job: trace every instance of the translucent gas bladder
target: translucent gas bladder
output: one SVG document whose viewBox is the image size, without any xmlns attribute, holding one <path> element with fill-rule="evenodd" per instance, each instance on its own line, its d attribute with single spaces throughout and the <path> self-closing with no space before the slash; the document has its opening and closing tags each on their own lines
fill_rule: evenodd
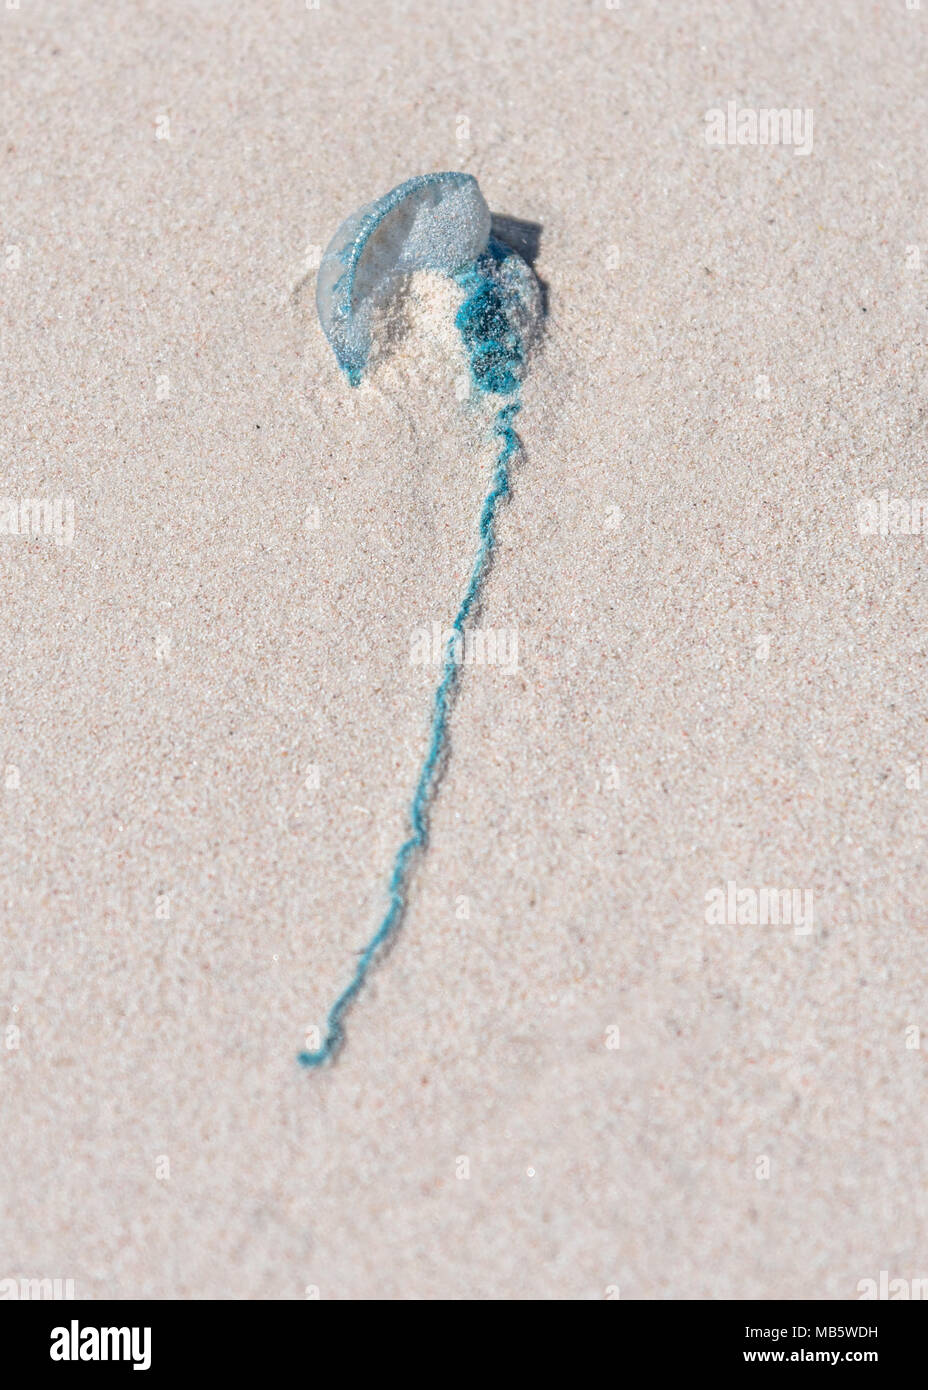
<svg viewBox="0 0 928 1390">
<path fill-rule="evenodd" d="M 405 277 L 419 270 L 441 271 L 457 281 L 474 304 L 458 323 L 470 357 L 475 382 L 480 389 L 507 392 L 520 378 L 525 346 L 540 312 L 540 293 L 533 272 L 517 253 L 491 237 L 491 215 L 474 176 L 459 172 L 420 175 L 401 184 L 385 196 L 361 208 L 342 223 L 326 249 L 317 274 L 316 301 L 321 325 L 351 385 L 359 385 L 370 357 L 374 314 L 396 291 Z"/>
</svg>

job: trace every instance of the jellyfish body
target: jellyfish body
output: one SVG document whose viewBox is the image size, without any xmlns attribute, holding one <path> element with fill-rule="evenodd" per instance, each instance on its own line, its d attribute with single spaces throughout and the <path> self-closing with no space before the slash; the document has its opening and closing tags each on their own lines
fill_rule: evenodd
<svg viewBox="0 0 928 1390">
<path fill-rule="evenodd" d="M 393 295 L 405 277 L 420 269 L 446 273 L 462 287 L 466 296 L 456 318 L 467 350 L 475 384 L 479 390 L 510 394 L 521 379 L 529 338 L 540 317 L 540 291 L 532 270 L 518 254 L 491 235 L 491 215 L 474 176 L 463 172 L 426 174 L 406 181 L 384 196 L 361 208 L 342 223 L 322 256 L 316 283 L 316 301 L 321 325 L 351 386 L 360 384 L 371 353 L 373 313 Z"/>
<path fill-rule="evenodd" d="M 429 813 L 448 736 L 449 721 L 459 674 L 460 638 L 477 610 L 494 549 L 497 509 L 510 491 L 510 465 L 521 446 L 512 422 L 520 408 L 519 387 L 525 373 L 529 346 L 542 316 L 541 290 L 530 267 L 517 252 L 492 236 L 490 212 L 472 175 L 452 172 L 414 177 L 358 211 L 340 226 L 323 256 L 317 277 L 317 304 L 321 325 L 351 386 L 359 386 L 369 360 L 375 311 L 397 290 L 403 278 L 421 269 L 443 272 L 455 281 L 463 294 L 454 319 L 467 354 L 474 392 L 500 398 L 492 427 L 499 449 L 477 525 L 478 543 L 468 583 L 454 617 L 433 702 L 428 742 L 409 808 L 407 835 L 395 856 L 388 882 L 384 917 L 360 953 L 352 977 L 330 1009 L 321 1046 L 299 1054 L 300 1064 L 314 1069 L 334 1059 L 344 1040 L 344 1016 L 363 985 L 372 963 L 400 926 L 406 906 L 413 863 L 427 843 Z"/>
</svg>

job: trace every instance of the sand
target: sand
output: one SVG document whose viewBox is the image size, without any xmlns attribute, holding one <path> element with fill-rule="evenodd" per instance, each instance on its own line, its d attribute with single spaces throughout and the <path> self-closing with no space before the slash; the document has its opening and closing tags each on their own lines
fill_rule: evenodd
<svg viewBox="0 0 928 1390">
<path fill-rule="evenodd" d="M 1 1278 L 61 1277 L 87 1298 L 856 1298 L 861 1279 L 928 1277 L 926 918 L 925 534 L 861 534 L 859 502 L 925 499 L 927 236 L 924 148 L 928 6 L 768 4 L 408 3 L 126 3 L 117 7 L 23 0 L 0 12 L 2 495 L 49 502 L 49 533 L 1 534 L 2 952 L 0 959 Z M 523 390 L 520 460 L 480 623 L 517 643 L 517 662 L 468 665 L 454 714 L 451 755 L 402 935 L 352 1013 L 338 1066 L 309 1074 L 294 1063 L 375 925 L 425 741 L 435 669 L 411 660 L 414 633 L 450 621 L 468 573 L 492 454 L 485 413 L 457 397 L 462 366 L 440 286 L 421 286 L 403 341 L 356 394 L 343 385 L 314 315 L 313 265 L 341 218 L 412 174 L 453 167 L 475 173 L 494 212 L 541 226 L 536 269 L 549 290 L 547 331 Z M 812 110 L 814 147 L 707 144 L 707 110 Z M 812 921 L 763 922 L 763 887 L 813 897 Z"/>
</svg>

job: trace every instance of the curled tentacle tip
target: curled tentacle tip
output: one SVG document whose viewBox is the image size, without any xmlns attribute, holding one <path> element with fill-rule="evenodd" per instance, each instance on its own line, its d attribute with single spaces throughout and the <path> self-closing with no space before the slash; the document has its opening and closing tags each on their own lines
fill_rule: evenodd
<svg viewBox="0 0 928 1390">
<path fill-rule="evenodd" d="M 296 1055 L 298 1063 L 303 1068 L 316 1069 L 333 1060 L 339 1048 L 341 1039 L 333 1040 L 328 1038 L 321 1048 L 315 1051 L 302 1051 Z"/>
<path fill-rule="evenodd" d="M 300 1066 L 307 1068 L 317 1068 L 325 1063 L 329 1059 L 330 1053 L 324 1049 L 318 1052 L 300 1052 L 297 1056 L 297 1060 Z"/>
</svg>

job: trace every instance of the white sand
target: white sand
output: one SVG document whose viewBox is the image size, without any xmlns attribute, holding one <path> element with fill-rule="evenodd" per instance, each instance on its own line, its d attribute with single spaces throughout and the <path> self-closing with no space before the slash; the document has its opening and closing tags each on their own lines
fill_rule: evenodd
<svg viewBox="0 0 928 1390">
<path fill-rule="evenodd" d="M 862 1278 L 928 1276 L 927 1052 L 926 1009 L 926 539 L 858 534 L 859 497 L 925 497 L 928 244 L 924 142 L 928 6 L 779 3 L 413 3 L 141 3 L 106 6 L 23 0 L 0 13 L 2 493 L 74 501 L 74 543 L 0 536 L 3 777 L 0 1110 L 3 1156 L 0 1274 L 73 1278 L 80 1297 L 326 1297 L 600 1298 L 615 1284 L 625 1297 L 854 1297 Z M 412 174 L 449 167 L 475 172 L 493 210 L 543 225 L 538 270 L 551 290 L 546 342 L 524 389 L 522 460 L 480 622 L 519 635 L 519 671 L 468 667 L 452 727 L 453 752 L 402 936 L 352 1013 L 342 1060 L 321 1075 L 295 1067 L 306 1027 L 322 1019 L 375 923 L 423 748 L 435 672 L 410 665 L 411 633 L 452 616 L 472 561 L 475 518 L 492 458 L 483 419 L 455 399 L 454 333 L 438 345 L 428 311 L 367 387 L 348 392 L 315 321 L 308 261 L 349 211 Z M 704 114 L 727 104 L 814 109 L 814 149 L 706 146 Z M 813 891 L 815 928 L 706 924 L 706 892 L 727 882 Z"/>
</svg>

